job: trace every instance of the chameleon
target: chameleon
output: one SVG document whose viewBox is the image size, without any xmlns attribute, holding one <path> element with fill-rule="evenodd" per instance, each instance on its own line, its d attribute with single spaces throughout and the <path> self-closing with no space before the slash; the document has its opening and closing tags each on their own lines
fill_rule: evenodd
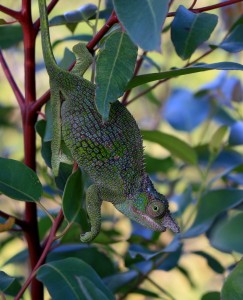
<svg viewBox="0 0 243 300">
<path fill-rule="evenodd" d="M 76 63 L 71 72 L 64 70 L 57 65 L 51 47 L 47 13 L 45 0 L 38 0 L 39 4 L 43 56 L 50 81 L 51 99 L 51 106 L 53 117 L 52 160 L 52 170 L 55 176 L 58 174 L 59 165 L 61 161 L 65 160 L 65 155 L 62 151 L 62 140 L 70 152 L 73 160 L 87 172 L 93 183 L 88 187 L 85 200 L 87 213 L 90 221 L 91 229 L 80 236 L 81 242 L 90 242 L 99 234 L 101 226 L 101 205 L 103 201 L 109 201 L 122 213 L 131 219 L 152 230 L 162 232 L 169 228 L 176 233 L 180 231 L 179 227 L 171 215 L 169 209 L 168 201 L 164 195 L 158 193 L 145 170 L 143 141 L 137 123 L 126 107 L 118 100 L 111 104 L 109 118 L 105 123 L 96 108 L 95 99 L 95 84 L 83 78 L 83 75 L 93 61 L 93 57 L 84 43 L 79 43 L 72 48 L 76 58 Z"/>
</svg>

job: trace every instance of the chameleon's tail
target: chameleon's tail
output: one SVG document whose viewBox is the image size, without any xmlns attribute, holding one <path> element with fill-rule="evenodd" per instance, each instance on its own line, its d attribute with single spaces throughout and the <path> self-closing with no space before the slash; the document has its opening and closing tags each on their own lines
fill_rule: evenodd
<svg viewBox="0 0 243 300">
<path fill-rule="evenodd" d="M 45 63 L 48 74 L 51 73 L 53 74 L 54 71 L 59 69 L 59 68 L 56 63 L 52 50 L 50 39 L 48 23 L 47 9 L 46 6 L 46 0 L 38 0 L 40 16 L 41 34 L 42 46 L 44 58 Z"/>
</svg>

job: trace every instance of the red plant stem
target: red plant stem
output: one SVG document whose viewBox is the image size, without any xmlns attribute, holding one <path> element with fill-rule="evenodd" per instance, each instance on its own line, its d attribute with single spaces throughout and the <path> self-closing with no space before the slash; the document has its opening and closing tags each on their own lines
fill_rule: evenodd
<svg viewBox="0 0 243 300">
<path fill-rule="evenodd" d="M 20 12 L 16 11 L 13 10 L 6 7 L 2 5 L 0 5 L 0 11 L 12 17 L 12 18 L 16 18 L 14 19 L 19 20 L 20 16 Z"/>
<path fill-rule="evenodd" d="M 144 51 L 142 55 L 139 60 L 138 59 L 134 72 L 134 76 L 133 74 L 134 78 L 138 73 L 142 65 L 144 58 L 144 57 L 147 53 L 147 51 Z M 124 95 L 122 99 L 122 103 L 125 105 L 127 104 L 127 100 L 131 92 L 131 90 L 127 90 Z"/>
<path fill-rule="evenodd" d="M 35 31 L 33 25 L 31 13 L 31 0 L 22 0 L 22 4 L 21 17 L 18 19 L 22 26 L 23 31 L 24 53 L 25 90 L 25 104 L 22 113 L 23 134 L 24 140 L 24 152 L 25 156 L 24 161 L 26 165 L 35 171 L 36 167 L 36 144 L 35 123 L 38 115 L 31 113 L 30 106 L 36 99 L 35 70 Z M 37 263 L 41 254 L 41 249 L 38 229 L 37 208 L 35 203 L 28 202 L 25 206 L 25 221 L 28 226 L 25 232 L 25 236 L 28 246 L 31 270 L 33 270 Z M 38 300 L 43 300 L 43 284 L 34 278 L 31 283 L 31 299 Z"/>
<path fill-rule="evenodd" d="M 6 62 L 1 50 L 0 51 L 0 61 L 5 75 L 14 93 L 18 103 L 21 110 L 22 111 L 23 111 L 24 105 L 24 98 L 14 79 L 10 70 Z"/>
<path fill-rule="evenodd" d="M 105 24 L 93 38 L 87 45 L 87 47 L 92 53 L 94 48 L 98 43 L 104 36 L 114 24 L 119 22 L 118 18 L 117 17 L 115 12 L 113 11 L 111 15 Z"/>
<path fill-rule="evenodd" d="M 54 222 L 50 232 L 44 249 L 38 261 L 32 271 L 30 275 L 15 298 L 13 299 L 18 300 L 19 300 L 27 288 L 34 278 L 37 270 L 42 265 L 45 260 L 48 253 L 54 240 L 55 240 L 55 235 L 64 218 L 62 210 L 60 210 L 59 213 Z M 37 299 L 38 298 L 34 298 L 33 300 Z"/>
<path fill-rule="evenodd" d="M 219 8 L 231 5 L 237 3 L 242 2 L 243 0 L 230 0 L 222 2 L 221 2 L 217 4 L 212 5 L 199 8 L 191 9 L 189 10 L 195 13 L 198 13 L 208 11 Z M 176 15 L 174 14 L 177 12 L 172 12 L 167 14 L 167 17 L 171 17 Z"/>
</svg>

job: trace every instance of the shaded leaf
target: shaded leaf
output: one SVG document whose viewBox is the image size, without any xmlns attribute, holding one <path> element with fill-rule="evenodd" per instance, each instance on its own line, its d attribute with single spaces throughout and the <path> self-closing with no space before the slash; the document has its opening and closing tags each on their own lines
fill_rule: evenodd
<svg viewBox="0 0 243 300">
<path fill-rule="evenodd" d="M 194 251 L 193 253 L 203 257 L 206 259 L 208 264 L 212 269 L 213 270 L 217 273 L 221 274 L 224 273 L 225 269 L 224 268 L 218 260 L 207 253 L 203 251 Z"/>
<path fill-rule="evenodd" d="M 160 51 L 161 38 L 161 34 L 162 26 L 165 20 L 168 10 L 168 6 L 169 0 L 132 0 L 134 1 L 126 0 L 113 0 L 115 10 L 117 14 L 119 20 L 122 24 L 126 30 L 133 42 L 138 45 L 143 49 L 148 51 L 155 50 Z"/>
<path fill-rule="evenodd" d="M 47 262 L 65 259 L 65 258 L 70 257 L 80 258 L 89 265 L 96 271 L 99 276 L 104 277 L 112 274 L 116 271 L 113 263 L 109 257 L 104 253 L 98 250 L 96 247 L 79 243 L 80 244 L 75 244 L 64 244 L 59 246 L 55 248 L 48 254 L 47 258 Z"/>
<path fill-rule="evenodd" d="M 144 131 L 141 131 L 143 138 L 148 141 L 157 143 L 168 150 L 171 154 L 179 158 L 188 163 L 195 164 L 197 163 L 197 157 L 196 153 L 192 147 L 183 141 L 174 136 L 157 131 L 148 131 L 142 130 Z"/>
<path fill-rule="evenodd" d="M 241 260 L 229 275 L 226 279 L 221 292 L 221 299 L 224 300 L 242 300 L 243 296 L 243 287 L 242 283 L 243 273 L 243 260 Z"/>
<path fill-rule="evenodd" d="M 0 192 L 16 200 L 24 201 L 28 202 L 39 201 L 42 194 L 42 186 L 35 172 L 21 162 L 11 159 L 0 158 Z"/>
<path fill-rule="evenodd" d="M 243 212 L 241 212 L 228 216 L 225 220 L 225 218 L 221 221 L 219 221 L 210 233 L 209 237 L 211 245 L 216 248 L 222 251 L 226 252 L 230 252 L 234 251 L 238 252 L 243 253 L 243 240 L 240 238 L 242 233 L 243 223 Z"/>
<path fill-rule="evenodd" d="M 11 118 L 12 113 L 14 112 L 15 108 L 11 106 L 4 106 L 0 105 L 0 126 L 12 127 L 13 125 L 10 120 Z"/>
<path fill-rule="evenodd" d="M 114 298 L 110 291 L 106 287 L 93 269 L 87 264 L 81 260 L 76 258 L 68 258 L 66 259 L 47 263 L 40 267 L 37 272 L 37 279 L 43 283 L 47 288 L 53 300 L 65 299 L 74 300 L 81 299 L 79 300 L 90 299 L 99 300 L 102 298 L 92 298 L 93 292 L 100 296 L 101 294 L 105 295 L 107 299 L 114 299 Z M 91 291 L 83 288 L 84 283 L 88 281 L 93 283 Z M 87 280 L 83 281 L 82 281 L 83 277 Z"/>
<path fill-rule="evenodd" d="M 10 276 L 4 272 L 2 271 L 0 271 L 0 291 L 7 295 L 15 296 L 18 292 L 20 290 L 21 286 L 19 282 L 16 278 Z"/>
<path fill-rule="evenodd" d="M 203 295 L 201 299 L 202 300 L 220 300 L 220 293 L 216 291 L 212 291 L 214 292 L 209 292 Z"/>
<path fill-rule="evenodd" d="M 147 154 L 145 154 L 145 162 L 146 172 L 149 173 L 153 173 L 160 172 L 167 173 L 174 165 L 174 163 L 171 157 L 161 158 L 156 158 L 151 156 Z"/>
<path fill-rule="evenodd" d="M 63 191 L 65 187 L 67 181 L 70 175 L 72 174 L 73 166 L 69 164 L 64 163 L 60 163 L 58 175 L 59 176 L 55 177 L 55 181 L 58 188 Z"/>
<path fill-rule="evenodd" d="M 202 63 L 194 65 L 193 65 L 189 67 L 179 69 L 175 69 L 163 72 L 157 73 L 152 73 L 144 75 L 140 75 L 133 78 L 128 84 L 126 89 L 128 90 L 145 83 L 157 80 L 176 77 L 182 75 L 190 74 L 195 73 L 212 70 L 243 70 L 243 65 L 237 63 L 231 62 L 217 62 L 219 63 L 207 64 Z"/>
<path fill-rule="evenodd" d="M 175 17 L 171 25 L 171 38 L 178 56 L 185 60 L 186 59 L 190 58 L 194 51 L 204 42 L 209 39 L 212 32 L 217 24 L 218 18 L 216 15 L 205 13 L 196 14 L 188 10 L 183 6 L 179 6 L 179 8 L 177 9 Z"/>
<path fill-rule="evenodd" d="M 71 223 L 76 221 L 78 217 L 82 210 L 83 187 L 82 174 L 79 168 L 74 172 L 74 173 L 70 175 L 65 186 L 62 203 L 63 208 L 63 212 L 66 219 Z"/>
<path fill-rule="evenodd" d="M 217 190 L 212 190 L 207 193 L 202 197 L 197 210 L 197 214 L 195 219 L 192 225 L 188 230 L 188 231 L 182 234 L 183 238 L 195 237 L 207 231 L 217 216 L 224 211 L 234 207 L 241 203 L 243 200 L 243 191 L 235 189 L 219 189 Z"/>
<path fill-rule="evenodd" d="M 91 40 L 92 38 L 92 36 L 87 34 L 83 34 L 81 35 L 74 35 L 68 36 L 64 38 L 55 40 L 52 45 L 52 48 L 56 47 L 58 45 L 63 42 L 68 41 L 83 41 L 87 42 Z"/>
<path fill-rule="evenodd" d="M 133 75 L 137 54 L 137 47 L 133 43 L 125 32 L 119 31 L 114 31 L 106 38 L 103 46 L 99 53 L 97 59 L 96 86 L 96 103 L 98 110 L 102 116 L 104 120 L 107 120 L 109 115 L 110 103 L 115 102 L 124 92 L 127 84 L 130 79 Z"/>
<path fill-rule="evenodd" d="M 235 53 L 243 50 L 243 37 L 242 33 L 243 29 L 243 24 L 239 24 L 241 25 L 236 26 L 233 30 L 223 41 L 218 47 L 227 51 L 231 53 Z"/>
<path fill-rule="evenodd" d="M 15 45 L 21 41 L 23 40 L 23 36 L 22 27 L 19 25 L 2 25 L 4 26 L 0 26 L 0 48 L 5 49 L 9 48 Z"/>
</svg>

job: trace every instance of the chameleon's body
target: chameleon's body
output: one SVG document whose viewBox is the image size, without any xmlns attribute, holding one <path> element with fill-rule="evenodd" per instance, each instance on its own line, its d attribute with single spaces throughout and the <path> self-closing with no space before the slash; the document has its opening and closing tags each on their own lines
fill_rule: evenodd
<svg viewBox="0 0 243 300">
<path fill-rule="evenodd" d="M 112 104 L 108 121 L 104 123 L 95 106 L 95 85 L 81 77 L 92 62 L 92 57 L 85 45 L 80 43 L 73 48 L 78 61 L 71 72 L 65 71 L 57 66 L 51 50 L 45 5 L 45 0 L 39 0 L 43 51 L 47 70 L 50 77 L 50 83 L 52 100 L 53 126 L 52 157 L 53 172 L 57 175 L 59 164 L 62 159 L 61 148 L 62 137 L 73 158 L 89 175 L 94 183 L 88 189 L 86 195 L 86 205 L 91 224 L 91 230 L 80 237 L 82 241 L 87 242 L 91 240 L 99 233 L 101 220 L 100 211 L 101 204 L 103 200 L 112 202 L 116 208 L 132 219 L 154 230 L 163 231 L 168 227 L 179 233 L 179 228 L 170 215 L 168 208 L 168 203 L 164 196 L 158 193 L 154 188 L 144 169 L 142 140 L 139 129 L 134 119 L 127 109 L 118 101 Z"/>
</svg>

